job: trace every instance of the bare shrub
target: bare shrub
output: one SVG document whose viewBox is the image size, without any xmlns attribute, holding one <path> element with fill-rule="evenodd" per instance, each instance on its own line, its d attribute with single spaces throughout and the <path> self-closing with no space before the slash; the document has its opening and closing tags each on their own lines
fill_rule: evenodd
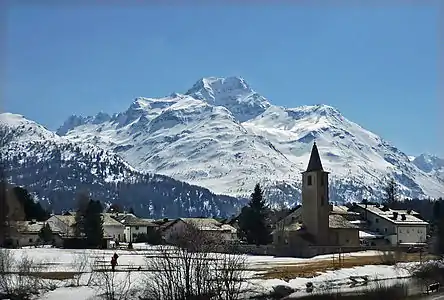
<svg viewBox="0 0 444 300">
<path fill-rule="evenodd" d="M 49 287 L 42 278 L 41 275 L 43 268 L 43 264 L 36 261 L 25 254 L 18 258 L 14 257 L 13 253 L 9 250 L 5 249 L 0 249 L 0 295 L 13 300 L 16 299 L 30 299 L 32 295 L 36 295 L 42 290 L 48 289 Z"/>
<path fill-rule="evenodd" d="M 189 226 L 172 238 L 176 247 L 162 245 L 158 247 L 157 255 L 147 257 L 146 262 L 148 272 L 144 281 L 144 300 L 196 300 L 200 299 L 207 300 L 238 300 L 247 290 L 247 285 L 244 279 L 246 266 L 245 256 L 226 253 L 227 247 L 217 240 L 217 236 L 211 236 L 199 230 L 198 226 Z"/>
<path fill-rule="evenodd" d="M 403 252 L 397 249 L 395 250 L 381 251 L 380 255 L 379 256 L 381 263 L 381 264 L 388 265 L 395 265 L 402 260 L 404 255 L 403 256 Z"/>
<path fill-rule="evenodd" d="M 411 270 L 412 277 L 418 280 L 422 283 L 427 285 L 433 283 L 438 282 L 444 285 L 444 261 L 440 260 L 436 260 L 434 261 L 429 261 L 422 264 Z"/>
<path fill-rule="evenodd" d="M 75 271 L 76 275 L 75 273 L 72 283 L 72 286 L 80 286 L 80 281 L 84 273 L 88 271 L 92 270 L 94 263 L 91 259 L 90 255 L 87 251 L 83 251 L 76 255 L 72 263 L 72 266 Z M 89 285 L 91 281 L 91 275 L 90 278 L 85 285 Z"/>
<path fill-rule="evenodd" d="M 132 293 L 132 287 L 133 285 L 131 267 L 126 270 L 113 271 L 111 267 L 107 262 L 106 258 L 104 257 L 100 259 L 98 258 L 94 260 L 93 267 L 91 271 L 90 283 L 96 287 L 98 294 L 102 295 L 106 300 L 118 300 L 131 299 L 134 297 L 130 297 Z"/>
</svg>

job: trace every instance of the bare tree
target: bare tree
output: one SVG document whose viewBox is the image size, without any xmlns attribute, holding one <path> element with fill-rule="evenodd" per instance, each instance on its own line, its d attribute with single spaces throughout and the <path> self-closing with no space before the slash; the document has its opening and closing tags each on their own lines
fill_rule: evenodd
<svg viewBox="0 0 444 300">
<path fill-rule="evenodd" d="M 145 290 L 143 299 L 150 300 L 233 300 L 239 299 L 241 294 L 247 291 L 244 278 L 245 266 L 245 256 L 223 253 L 226 245 L 219 243 L 216 236 L 205 233 L 195 226 L 190 225 L 183 230 L 173 238 L 177 247 L 163 245 L 158 247 L 158 253 L 146 259 L 146 263 L 148 271 L 144 283 Z"/>
</svg>

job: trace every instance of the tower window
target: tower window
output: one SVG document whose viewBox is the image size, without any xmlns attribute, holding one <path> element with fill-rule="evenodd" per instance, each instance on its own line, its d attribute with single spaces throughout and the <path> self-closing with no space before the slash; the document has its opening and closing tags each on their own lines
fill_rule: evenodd
<svg viewBox="0 0 444 300">
<path fill-rule="evenodd" d="M 310 175 L 308 175 L 307 180 L 307 185 L 310 186 L 312 185 L 312 176 Z"/>
</svg>

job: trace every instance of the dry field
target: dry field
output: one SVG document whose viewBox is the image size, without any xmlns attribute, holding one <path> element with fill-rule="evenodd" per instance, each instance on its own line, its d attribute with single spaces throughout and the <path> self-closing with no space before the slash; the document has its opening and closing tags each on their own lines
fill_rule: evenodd
<svg viewBox="0 0 444 300">
<path fill-rule="evenodd" d="M 351 257 L 345 257 L 339 262 L 337 256 L 335 259 L 314 261 L 298 263 L 293 265 L 279 266 L 266 269 L 256 269 L 255 271 L 261 272 L 255 277 L 263 279 L 280 279 L 288 281 L 297 277 L 308 278 L 314 277 L 320 273 L 327 271 L 345 268 L 349 268 L 370 265 L 392 265 L 396 262 L 416 262 L 429 260 L 437 258 L 435 256 L 427 254 L 421 256 L 417 253 L 399 253 L 392 256 L 388 255 Z"/>
</svg>

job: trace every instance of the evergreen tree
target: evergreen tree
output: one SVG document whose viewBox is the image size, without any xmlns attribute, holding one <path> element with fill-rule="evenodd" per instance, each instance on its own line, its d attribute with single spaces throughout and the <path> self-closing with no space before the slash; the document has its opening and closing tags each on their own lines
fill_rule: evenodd
<svg viewBox="0 0 444 300">
<path fill-rule="evenodd" d="M 77 208 L 75 218 L 75 235 L 76 237 L 80 237 L 85 235 L 85 218 L 88 205 L 90 200 L 88 194 L 84 193 L 80 193 L 78 196 L 77 201 Z"/>
<path fill-rule="evenodd" d="M 243 208 L 241 213 L 239 216 L 239 224 L 241 237 L 245 238 L 249 244 L 253 244 L 260 245 L 268 244 L 271 240 L 271 236 L 270 229 L 267 223 L 267 218 L 268 208 L 265 201 L 263 197 L 263 193 L 261 189 L 259 184 L 256 184 L 254 191 L 251 195 L 251 198 L 247 206 Z"/>
<path fill-rule="evenodd" d="M 440 198 L 434 202 L 433 209 L 433 229 L 436 240 L 435 250 L 440 254 L 444 254 L 444 217 L 443 208 L 442 203 L 443 205 L 443 200 Z"/>
<path fill-rule="evenodd" d="M 39 233 L 39 237 L 42 242 L 47 243 L 52 242 L 53 238 L 53 233 L 48 223 L 45 223 L 45 224 L 42 228 Z"/>
<path fill-rule="evenodd" d="M 87 244 L 90 247 L 96 248 L 101 247 L 103 239 L 103 223 L 102 214 L 103 208 L 100 201 L 89 200 L 90 201 L 86 210 L 85 216 L 84 221 L 85 219 L 84 226 L 84 232 L 86 236 Z"/>
<path fill-rule="evenodd" d="M 398 188 L 394 178 L 390 178 L 388 181 L 387 185 L 385 186 L 384 191 L 385 196 L 384 203 L 385 204 L 389 207 L 393 207 L 396 203 L 398 195 Z"/>
<path fill-rule="evenodd" d="M 24 210 L 26 220 L 32 220 L 34 219 L 38 221 L 46 221 L 49 217 L 49 213 L 43 208 L 39 202 L 35 202 L 33 198 L 29 192 L 25 189 L 21 187 L 14 187 L 13 190 L 14 195 L 19 202 L 22 206 Z"/>
</svg>

